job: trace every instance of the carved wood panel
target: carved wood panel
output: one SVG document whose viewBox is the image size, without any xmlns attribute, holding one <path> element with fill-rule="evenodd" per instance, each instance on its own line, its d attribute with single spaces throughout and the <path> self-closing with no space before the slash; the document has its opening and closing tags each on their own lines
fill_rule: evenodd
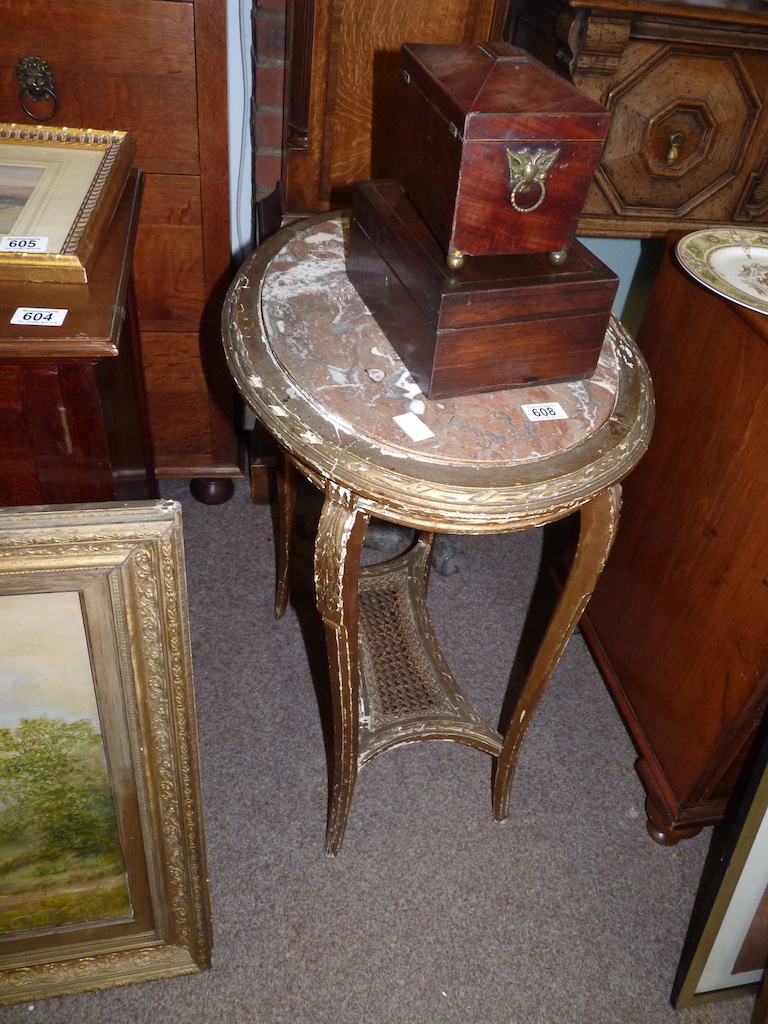
<svg viewBox="0 0 768 1024">
<path fill-rule="evenodd" d="M 768 11 L 762 3 L 735 8 L 726 0 L 715 0 L 706 8 L 671 2 L 662 14 L 653 0 L 615 3 L 612 10 L 600 0 L 587 8 L 578 0 L 513 0 L 505 36 L 571 80 L 579 89 L 608 106 L 612 119 L 602 158 L 579 224 L 581 234 L 650 237 L 681 226 L 690 229 L 737 223 L 768 221 L 765 151 L 768 146 Z"/>
</svg>

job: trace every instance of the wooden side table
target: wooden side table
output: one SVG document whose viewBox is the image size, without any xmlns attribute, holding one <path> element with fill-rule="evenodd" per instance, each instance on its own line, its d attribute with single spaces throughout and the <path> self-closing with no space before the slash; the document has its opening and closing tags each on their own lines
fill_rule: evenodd
<svg viewBox="0 0 768 1024">
<path fill-rule="evenodd" d="M 0 505 L 88 502 L 157 497 L 157 489 L 132 279 L 132 256 L 141 199 L 142 176 L 133 171 L 87 284 L 43 284 L 0 281 Z M 68 310 L 62 326 L 45 326 L 33 319 L 27 325 L 10 323 L 18 307 Z"/>
<path fill-rule="evenodd" d="M 494 816 L 504 819 L 518 752 L 536 705 L 587 602 L 610 549 L 618 521 L 621 479 L 645 452 L 652 426 L 653 400 L 647 369 L 633 342 L 616 321 L 608 331 L 596 374 L 586 381 L 429 402 L 424 399 L 345 275 L 344 218 L 331 214 L 284 229 L 248 260 L 231 288 L 223 315 L 225 345 L 232 373 L 247 402 L 287 454 L 288 460 L 326 495 L 315 545 L 316 604 L 325 622 L 334 708 L 334 748 L 326 850 L 331 856 L 340 850 L 358 768 L 377 754 L 405 741 L 435 738 L 463 741 L 493 755 L 496 766 L 493 788 Z M 562 518 L 580 510 L 579 542 L 570 574 L 504 735 L 483 722 L 453 678 L 435 640 L 426 605 L 427 570 L 433 532 L 490 533 L 520 530 Z M 360 557 L 367 521 L 373 516 L 423 531 L 412 550 L 387 564 L 360 568 Z M 277 614 L 284 610 L 293 505 L 289 470 L 283 492 L 278 567 Z M 559 403 L 567 417 L 542 423 L 527 419 L 522 405 Z M 412 440 L 402 423 L 428 427 L 424 440 Z"/>
</svg>

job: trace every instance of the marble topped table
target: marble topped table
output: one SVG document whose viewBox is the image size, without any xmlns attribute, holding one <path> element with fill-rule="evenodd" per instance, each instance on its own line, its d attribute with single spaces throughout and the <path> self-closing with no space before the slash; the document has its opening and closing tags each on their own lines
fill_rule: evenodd
<svg viewBox="0 0 768 1024">
<path fill-rule="evenodd" d="M 282 229 L 244 264 L 229 292 L 223 315 L 225 346 L 231 372 L 245 400 L 287 455 L 280 491 L 277 615 L 285 610 L 294 503 L 292 473 L 296 468 L 325 493 L 315 549 L 316 605 L 326 624 L 334 711 L 334 750 L 326 852 L 337 854 L 344 836 L 356 774 L 363 763 L 390 746 L 419 739 L 455 739 L 483 749 L 497 759 L 493 785 L 494 816 L 504 819 L 518 752 L 536 705 L 589 598 L 610 549 L 619 517 L 620 482 L 646 450 L 653 423 L 653 398 L 647 367 L 629 334 L 612 318 L 594 376 L 585 380 L 430 401 L 419 390 L 349 280 L 345 270 L 346 216 L 333 213 Z M 568 578 L 504 735 L 484 723 L 454 680 L 436 642 L 426 606 L 428 565 L 433 532 L 466 533 L 506 532 L 545 524 L 579 511 L 579 540 Z M 422 531 L 413 549 L 383 566 L 359 566 L 366 525 L 372 516 Z"/>
</svg>

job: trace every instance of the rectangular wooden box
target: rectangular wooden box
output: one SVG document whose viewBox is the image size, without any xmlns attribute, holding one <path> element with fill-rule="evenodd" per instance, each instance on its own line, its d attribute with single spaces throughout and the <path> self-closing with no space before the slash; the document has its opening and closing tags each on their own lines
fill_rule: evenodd
<svg viewBox="0 0 768 1024">
<path fill-rule="evenodd" d="M 576 240 L 564 265 L 551 266 L 545 254 L 475 257 L 456 270 L 447 268 L 439 245 L 409 199 L 394 181 L 359 182 L 355 185 L 348 255 L 348 276 L 424 393 L 433 399 L 589 376 L 596 366 L 618 283 L 618 277 Z"/>
<path fill-rule="evenodd" d="M 405 44 L 401 49 L 396 176 L 447 254 L 484 255 L 561 251 L 571 244 L 609 125 L 608 111 L 520 49 L 505 43 L 488 43 L 472 46 Z"/>
</svg>

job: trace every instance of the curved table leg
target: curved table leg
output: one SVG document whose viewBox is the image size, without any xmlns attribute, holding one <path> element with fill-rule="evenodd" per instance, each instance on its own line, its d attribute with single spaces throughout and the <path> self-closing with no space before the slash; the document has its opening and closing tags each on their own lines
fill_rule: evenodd
<svg viewBox="0 0 768 1024">
<path fill-rule="evenodd" d="M 358 765 L 359 727 L 358 586 L 361 551 L 369 516 L 360 509 L 355 495 L 338 485 L 328 482 L 315 545 L 315 580 L 318 611 L 324 620 L 328 651 L 333 718 L 333 752 L 326 846 L 326 854 L 334 857 L 340 850 L 346 827 Z"/>
<path fill-rule="evenodd" d="M 289 594 L 289 566 L 295 526 L 296 508 L 296 469 L 290 457 L 285 451 L 281 451 L 278 456 L 277 471 L 277 533 L 275 618 L 280 620 L 286 611 Z"/>
<path fill-rule="evenodd" d="M 507 817 L 510 790 L 521 745 L 538 703 L 571 635 L 586 606 L 609 553 L 617 529 L 621 498 L 621 487 L 617 484 L 602 492 L 581 508 L 579 539 L 574 561 L 554 612 L 522 690 L 504 740 L 496 766 L 493 788 L 493 810 L 497 821 Z"/>
</svg>

